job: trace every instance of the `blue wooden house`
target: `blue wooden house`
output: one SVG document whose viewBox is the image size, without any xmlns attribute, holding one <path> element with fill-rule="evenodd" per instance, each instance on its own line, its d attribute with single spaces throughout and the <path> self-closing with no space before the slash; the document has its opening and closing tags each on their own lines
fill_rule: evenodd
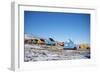
<svg viewBox="0 0 100 73">
<path fill-rule="evenodd" d="M 69 39 L 65 42 L 64 43 L 64 50 L 73 50 L 77 49 L 77 48 L 73 41 Z"/>
<path fill-rule="evenodd" d="M 56 45 L 55 41 L 45 40 L 45 44 L 51 46 L 55 46 Z"/>
</svg>

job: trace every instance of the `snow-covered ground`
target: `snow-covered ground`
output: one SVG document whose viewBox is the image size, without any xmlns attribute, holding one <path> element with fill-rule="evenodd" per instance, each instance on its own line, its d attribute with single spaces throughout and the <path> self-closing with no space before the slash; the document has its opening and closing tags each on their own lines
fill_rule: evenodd
<svg viewBox="0 0 100 73">
<path fill-rule="evenodd" d="M 88 50 L 66 50 L 60 49 L 54 50 L 52 49 L 56 47 L 43 48 L 45 47 L 43 46 L 37 45 L 33 45 L 25 44 L 24 53 L 24 60 L 25 62 L 38 61 L 43 61 L 58 60 L 66 60 L 81 59 L 86 59 L 90 58 L 90 51 Z"/>
</svg>

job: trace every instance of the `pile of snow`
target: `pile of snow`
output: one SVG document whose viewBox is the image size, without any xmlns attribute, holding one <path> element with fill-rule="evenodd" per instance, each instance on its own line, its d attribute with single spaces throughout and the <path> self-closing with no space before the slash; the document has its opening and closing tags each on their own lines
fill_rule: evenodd
<svg viewBox="0 0 100 73">
<path fill-rule="evenodd" d="M 44 48 L 40 45 L 36 45 L 32 44 L 34 45 L 30 44 L 25 44 L 25 48 L 29 49 L 27 48 L 36 49 L 42 49 Z"/>
<path fill-rule="evenodd" d="M 33 53 L 32 52 L 31 48 L 27 48 L 29 49 L 25 48 L 24 51 L 24 61 L 28 61 L 32 60 Z"/>
<path fill-rule="evenodd" d="M 34 45 L 33 44 L 33 48 L 42 49 L 43 49 L 42 46 Z"/>
<path fill-rule="evenodd" d="M 26 50 L 26 48 L 29 49 L 33 47 L 33 46 L 29 44 L 25 44 L 24 46 Z"/>
</svg>

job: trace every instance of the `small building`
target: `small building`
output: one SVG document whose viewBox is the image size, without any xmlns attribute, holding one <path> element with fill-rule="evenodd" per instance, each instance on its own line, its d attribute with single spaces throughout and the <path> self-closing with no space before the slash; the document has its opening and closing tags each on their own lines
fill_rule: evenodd
<svg viewBox="0 0 100 73">
<path fill-rule="evenodd" d="M 71 41 L 70 39 L 65 42 L 64 43 L 64 50 L 76 50 L 77 48 L 73 41 Z"/>
<path fill-rule="evenodd" d="M 39 39 L 33 39 L 32 42 L 32 44 L 37 44 L 38 40 Z"/>
<path fill-rule="evenodd" d="M 54 41 L 49 40 L 45 40 L 45 44 L 49 46 L 55 46 L 56 44 L 56 42 Z"/>
<path fill-rule="evenodd" d="M 90 49 L 90 46 L 87 44 L 81 44 L 80 43 L 79 48 L 84 49 Z"/>
<path fill-rule="evenodd" d="M 24 44 L 32 44 L 33 39 L 24 39 Z"/>
<path fill-rule="evenodd" d="M 57 44 L 61 46 L 64 46 L 64 42 L 58 42 Z"/>
<path fill-rule="evenodd" d="M 37 44 L 40 45 L 44 45 L 45 44 L 45 40 L 43 39 L 38 39 Z"/>
</svg>

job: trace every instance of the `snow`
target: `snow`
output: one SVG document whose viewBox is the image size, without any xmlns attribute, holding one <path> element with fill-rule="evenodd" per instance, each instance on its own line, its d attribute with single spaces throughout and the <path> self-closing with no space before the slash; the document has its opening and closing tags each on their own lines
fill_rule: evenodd
<svg viewBox="0 0 100 73">
<path fill-rule="evenodd" d="M 28 49 L 34 47 L 32 45 L 26 44 L 24 45 L 25 49 L 27 48 Z"/>
<path fill-rule="evenodd" d="M 25 45 L 24 61 L 27 62 L 31 61 L 29 62 L 34 61 L 44 61 L 57 60 L 68 60 L 81 59 L 88 59 L 88 58 L 84 56 L 89 55 L 90 55 L 88 51 L 83 51 L 69 50 L 63 50 L 59 52 L 60 51 L 54 51 L 46 49 L 48 48 L 43 49 L 44 48 L 41 46 L 35 45 L 34 46 L 35 48 L 32 49 L 31 47 L 34 47 L 32 46 L 34 45 Z M 41 48 L 42 47 L 42 49 L 39 48 Z"/>
<path fill-rule="evenodd" d="M 29 44 L 25 44 L 25 48 L 34 48 L 39 49 L 43 49 L 43 47 L 38 45 L 34 45 L 33 43 L 33 45 Z"/>
</svg>

